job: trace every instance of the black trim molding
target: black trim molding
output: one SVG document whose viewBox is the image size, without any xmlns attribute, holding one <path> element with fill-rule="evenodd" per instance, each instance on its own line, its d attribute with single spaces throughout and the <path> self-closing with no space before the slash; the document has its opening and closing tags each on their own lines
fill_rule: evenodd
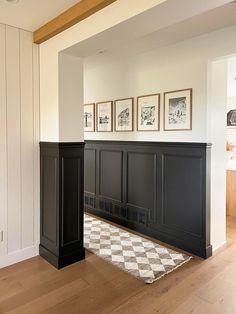
<svg viewBox="0 0 236 314">
<path fill-rule="evenodd" d="M 41 190 L 40 194 L 40 245 L 39 249 L 40 255 L 53 265 L 58 269 L 85 258 L 85 251 L 83 245 L 83 209 L 84 187 L 84 143 L 64 143 L 40 142 L 40 186 Z"/>
<path fill-rule="evenodd" d="M 180 248 L 207 259 L 212 254 L 212 248 L 210 242 L 210 156 L 211 144 L 203 143 L 142 142 L 104 141 L 86 141 L 85 152 L 85 185 L 84 202 L 86 211 L 92 213 Z"/>
</svg>

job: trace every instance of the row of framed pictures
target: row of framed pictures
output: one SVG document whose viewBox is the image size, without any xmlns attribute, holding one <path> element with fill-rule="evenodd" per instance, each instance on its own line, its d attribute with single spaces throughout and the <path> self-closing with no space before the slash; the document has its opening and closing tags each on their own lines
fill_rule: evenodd
<svg viewBox="0 0 236 314">
<path fill-rule="evenodd" d="M 96 103 L 96 116 L 95 113 L 95 103 L 84 105 L 84 132 L 94 132 L 96 123 L 96 132 L 113 132 L 113 106 L 114 108 L 114 129 L 116 132 L 123 131 L 134 131 L 134 98 L 127 98 L 125 99 L 120 99 L 113 101 L 100 102 Z M 192 88 L 188 89 L 184 89 L 175 91 L 164 92 L 164 130 L 167 131 L 188 130 L 192 130 Z M 160 131 L 160 93 L 156 94 L 146 95 L 137 97 L 137 131 Z"/>
</svg>

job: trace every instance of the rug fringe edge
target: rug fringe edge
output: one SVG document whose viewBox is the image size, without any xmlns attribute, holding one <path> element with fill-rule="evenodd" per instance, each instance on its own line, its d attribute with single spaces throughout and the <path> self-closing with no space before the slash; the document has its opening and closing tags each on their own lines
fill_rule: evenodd
<svg viewBox="0 0 236 314">
<path fill-rule="evenodd" d="M 144 280 L 146 284 L 150 284 L 158 280 L 160 280 L 160 279 L 174 271 L 188 262 L 194 257 L 190 256 L 189 255 L 188 259 L 187 259 L 181 263 L 177 265 L 172 269 L 168 271 L 156 278 L 149 280 L 146 281 Z"/>
</svg>

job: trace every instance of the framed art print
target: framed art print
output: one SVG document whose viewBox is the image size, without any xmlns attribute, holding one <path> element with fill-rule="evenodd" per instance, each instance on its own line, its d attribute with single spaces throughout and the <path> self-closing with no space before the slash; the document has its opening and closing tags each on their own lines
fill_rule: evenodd
<svg viewBox="0 0 236 314">
<path fill-rule="evenodd" d="M 88 104 L 84 105 L 84 132 L 94 132 L 95 130 L 95 113 L 94 111 L 95 105 L 93 102 L 92 104 Z"/>
<path fill-rule="evenodd" d="M 100 132 L 112 132 L 113 124 L 113 102 L 111 101 L 107 101 L 105 102 L 100 102 L 96 104 L 96 113 L 97 127 L 97 131 Z"/>
<path fill-rule="evenodd" d="M 192 130 L 192 89 L 182 89 L 184 90 L 172 91 L 164 93 L 164 131 L 171 131 Z"/>
<path fill-rule="evenodd" d="M 160 127 L 160 94 L 153 94 L 151 95 L 139 96 L 137 99 L 137 131 L 159 131 Z"/>
<path fill-rule="evenodd" d="M 232 109 L 228 111 L 227 114 L 227 128 L 236 128 L 236 109 Z"/>
<path fill-rule="evenodd" d="M 125 99 L 116 100 L 115 102 L 115 131 L 133 131 L 133 110 L 134 98 L 127 98 Z"/>
</svg>

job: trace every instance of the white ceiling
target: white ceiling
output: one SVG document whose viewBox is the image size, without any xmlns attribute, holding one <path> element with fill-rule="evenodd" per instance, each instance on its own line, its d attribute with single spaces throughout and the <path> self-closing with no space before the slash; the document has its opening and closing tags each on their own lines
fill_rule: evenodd
<svg viewBox="0 0 236 314">
<path fill-rule="evenodd" d="M 79 2 L 79 0 L 20 0 L 14 4 L 14 0 L 11 4 L 5 0 L 0 0 L 0 23 L 6 24 L 24 29 L 30 31 L 34 31 L 48 22 L 61 13 L 69 8 L 75 4 Z"/>
<path fill-rule="evenodd" d="M 159 5 L 105 31 L 73 46 L 65 50 L 64 52 L 75 56 L 84 57 L 92 56 L 101 52 L 109 53 L 115 55 L 129 56 L 176 43 L 180 41 L 222 28 L 236 24 L 236 3 L 229 0 L 169 0 Z"/>
</svg>

